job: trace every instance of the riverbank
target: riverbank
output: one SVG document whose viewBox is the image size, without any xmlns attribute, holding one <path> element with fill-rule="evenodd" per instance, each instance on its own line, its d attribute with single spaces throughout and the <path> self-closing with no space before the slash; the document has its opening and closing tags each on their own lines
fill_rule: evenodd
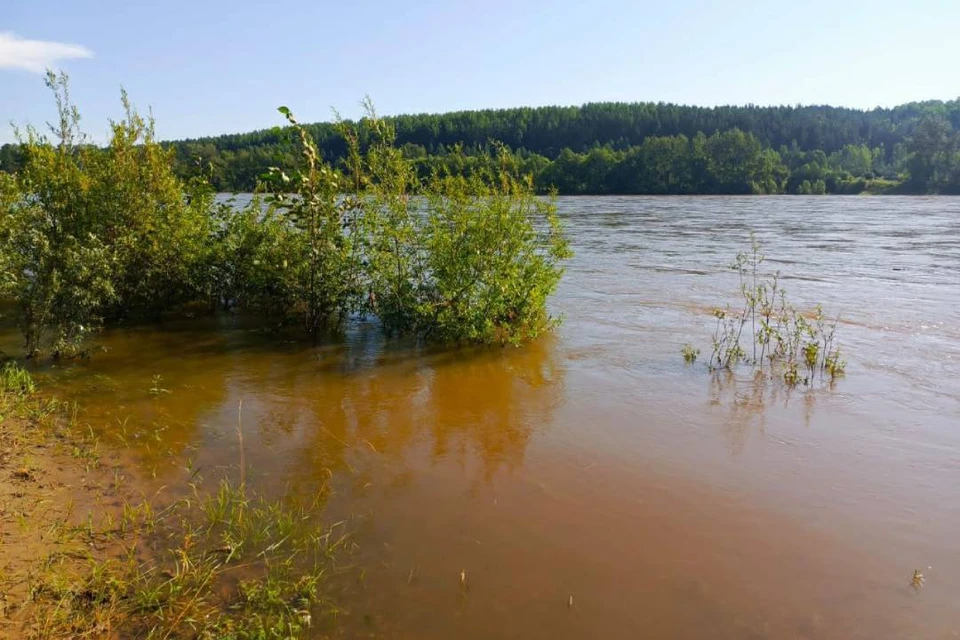
<svg viewBox="0 0 960 640">
<path fill-rule="evenodd" d="M 241 467 L 239 485 L 226 480 L 207 490 L 195 470 L 180 488 L 164 486 L 145 496 L 146 484 L 122 461 L 124 451 L 101 445 L 91 428 L 86 436 L 75 420 L 76 410 L 35 390 L 29 375 L 15 367 L 7 367 L 0 388 L 0 528 L 0 638 L 126 637 L 165 638 L 225 637 L 240 638 L 304 637 L 311 629 L 334 629 L 336 610 L 325 586 L 338 552 L 348 541 L 342 525 L 327 526 L 318 520 L 327 490 L 318 491 L 309 502 L 275 502 L 262 499 L 246 488 Z"/>
<path fill-rule="evenodd" d="M 125 505 L 134 498 L 133 488 L 127 485 L 128 472 L 111 457 L 103 457 L 97 439 L 81 435 L 71 427 L 68 408 L 54 400 L 42 398 L 32 390 L 0 390 L 0 495 L 0 638 L 19 638 L 29 630 L 38 631 L 34 597 L 47 571 L 72 572 L 91 559 L 101 556 L 105 550 L 90 533 L 111 518 L 119 519 Z"/>
</svg>

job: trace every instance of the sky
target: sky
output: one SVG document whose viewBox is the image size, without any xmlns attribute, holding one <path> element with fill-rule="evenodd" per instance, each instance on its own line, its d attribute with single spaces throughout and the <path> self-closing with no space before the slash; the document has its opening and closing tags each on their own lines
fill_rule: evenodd
<svg viewBox="0 0 960 640">
<path fill-rule="evenodd" d="M 217 0 L 0 0 L 0 144 L 15 139 L 8 123 L 40 125 L 53 118 L 54 106 L 41 74 L 46 67 L 67 71 L 86 133 L 105 141 L 109 118 L 119 118 L 121 85 L 142 110 L 152 108 L 161 140 L 264 129 L 283 123 L 275 107 L 288 104 L 301 121 L 330 120 L 333 107 L 346 117 L 358 116 L 363 97 L 370 95 L 381 115 L 609 101 L 660 101 L 690 104 L 828 104 L 865 108 L 960 96 L 960 0 L 657 0 L 470 0 L 367 0 L 360 2 Z"/>
</svg>

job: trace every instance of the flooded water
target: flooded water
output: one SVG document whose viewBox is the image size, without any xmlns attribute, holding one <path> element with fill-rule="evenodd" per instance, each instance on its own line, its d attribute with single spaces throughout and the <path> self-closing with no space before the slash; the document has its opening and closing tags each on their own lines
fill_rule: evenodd
<svg viewBox="0 0 960 640">
<path fill-rule="evenodd" d="M 135 463 L 158 484 L 173 484 L 198 467 L 205 478 L 236 477 L 241 426 L 249 479 L 271 494 L 306 493 L 330 485 L 329 518 L 348 518 L 358 547 L 339 592 L 341 636 L 396 638 L 752 638 L 960 638 L 960 225 L 960 198 L 614 198 L 561 198 L 559 203 L 577 254 L 551 306 L 566 319 L 557 333 L 524 348 L 438 353 L 383 339 L 372 324 L 355 323 L 342 344 L 317 347 L 273 341 L 228 318 L 104 333 L 99 341 L 107 350 L 88 364 L 54 373 L 96 431 L 124 434 Z M 832 388 L 786 391 L 781 385 L 757 386 L 748 375 L 716 380 L 702 365 L 685 366 L 679 352 L 685 341 L 710 351 L 711 307 L 734 299 L 738 279 L 727 267 L 753 230 L 798 307 L 818 302 L 843 317 L 837 334 L 848 361 L 847 376 Z M 915 568 L 927 577 L 921 592 L 908 586 Z"/>
</svg>

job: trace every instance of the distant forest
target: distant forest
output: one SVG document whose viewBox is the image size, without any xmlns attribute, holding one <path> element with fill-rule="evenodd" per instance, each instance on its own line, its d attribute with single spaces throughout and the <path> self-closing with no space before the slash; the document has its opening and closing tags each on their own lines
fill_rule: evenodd
<svg viewBox="0 0 960 640">
<path fill-rule="evenodd" d="M 537 191 L 565 194 L 685 194 L 960 193 L 960 100 L 911 103 L 888 109 L 861 110 L 823 106 L 787 107 L 698 107 L 659 103 L 598 103 L 575 107 L 550 107 L 468 111 L 443 114 L 404 115 L 386 118 L 395 126 L 398 144 L 424 175 L 436 170 L 468 171 L 475 165 L 491 161 L 497 146 L 508 148 L 523 171 L 533 176 Z M 176 171 L 182 177 L 206 176 L 219 191 L 251 191 L 269 167 L 292 168 L 297 163 L 296 145 L 288 129 L 274 129 L 163 143 L 175 153 Z M 320 123 L 308 126 L 328 160 L 339 162 L 347 147 L 334 124 Z M 0 170 L 12 171 L 18 167 L 18 145 L 0 147 Z"/>
</svg>

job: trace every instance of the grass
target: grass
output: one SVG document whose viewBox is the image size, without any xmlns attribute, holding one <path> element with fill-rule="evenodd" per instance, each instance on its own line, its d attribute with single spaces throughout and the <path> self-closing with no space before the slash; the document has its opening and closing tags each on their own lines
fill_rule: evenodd
<svg viewBox="0 0 960 640">
<path fill-rule="evenodd" d="M 322 489 L 307 502 L 270 500 L 251 494 L 243 479 L 239 485 L 226 481 L 207 491 L 200 483 L 186 485 L 180 498 L 165 504 L 161 495 L 140 498 L 120 467 L 108 468 L 101 463 L 101 448 L 93 433 L 83 433 L 75 423 L 76 409 L 41 397 L 27 371 L 8 363 L 0 374 L 0 470 L 14 482 L 19 500 L 9 519 L 20 531 L 6 549 L 16 549 L 13 569 L 0 562 L 0 623 L 20 626 L 23 635 L 35 638 L 229 638 L 238 639 L 298 638 L 335 619 L 338 612 L 327 594 L 327 581 L 347 540 L 344 522 L 328 525 L 321 518 L 328 491 Z M 57 495 L 39 489 L 52 483 L 67 486 Z M 57 478 L 57 469 L 70 475 Z"/>
<path fill-rule="evenodd" d="M 211 496 L 203 497 L 197 492 L 158 512 L 147 502 L 125 507 L 122 519 L 113 530 L 92 528 L 80 534 L 88 541 L 117 542 L 106 557 L 88 557 L 83 563 L 50 561 L 32 585 L 32 631 L 37 638 L 88 637 L 101 634 L 143 638 L 301 638 L 317 621 L 337 614 L 323 594 L 324 580 L 335 565 L 336 552 L 346 541 L 342 523 L 329 527 L 318 525 L 316 505 L 298 506 L 249 497 L 245 490 L 225 482 Z"/>
<path fill-rule="evenodd" d="M 32 394 L 35 390 L 35 383 L 29 373 L 11 361 L 7 361 L 0 369 L 0 394 L 11 395 L 18 398 Z"/>
</svg>

